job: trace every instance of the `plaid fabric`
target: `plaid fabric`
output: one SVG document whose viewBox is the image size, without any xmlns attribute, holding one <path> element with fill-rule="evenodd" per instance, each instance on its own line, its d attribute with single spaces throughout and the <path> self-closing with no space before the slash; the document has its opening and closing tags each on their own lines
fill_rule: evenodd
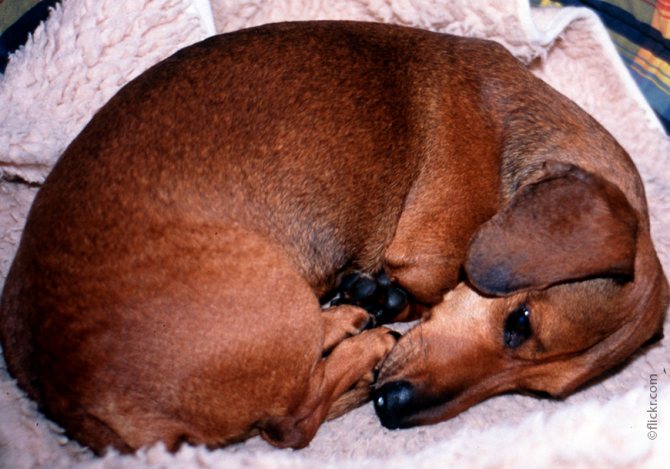
<svg viewBox="0 0 670 469">
<path fill-rule="evenodd" d="M 576 6 L 589 7 L 597 13 L 608 30 L 617 49 L 639 87 L 665 127 L 666 133 L 670 133 L 670 0 L 531 0 L 531 5 L 545 7 Z"/>
</svg>

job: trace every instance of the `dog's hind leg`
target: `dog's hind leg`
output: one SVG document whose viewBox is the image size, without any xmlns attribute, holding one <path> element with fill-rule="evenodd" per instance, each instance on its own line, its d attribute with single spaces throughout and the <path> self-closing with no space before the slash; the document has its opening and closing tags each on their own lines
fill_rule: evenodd
<svg viewBox="0 0 670 469">
<path fill-rule="evenodd" d="M 331 406 L 328 412 L 325 420 L 331 420 L 339 417 L 363 405 L 371 400 L 372 385 L 375 381 L 377 369 L 368 372 L 364 375 L 347 391 L 338 398 Z"/>
<path fill-rule="evenodd" d="M 377 328 L 365 331 L 343 341 L 334 348 L 331 353 L 318 364 L 312 373 L 306 398 L 300 406 L 289 417 L 271 419 L 259 425 L 263 437 L 275 446 L 299 448 L 306 446 L 312 439 L 322 422 L 328 417 L 332 418 L 356 406 L 350 403 L 345 406 L 340 398 L 355 389 L 369 377 L 373 369 L 384 359 L 396 342 L 396 334 L 387 328 Z M 356 403 L 361 402 L 357 392 Z"/>
<path fill-rule="evenodd" d="M 324 341 L 323 350 L 324 354 L 329 353 L 334 347 L 347 338 L 358 334 L 371 323 L 372 317 L 362 308 L 350 305 L 342 305 L 325 310 L 321 316 L 324 322 Z"/>
</svg>

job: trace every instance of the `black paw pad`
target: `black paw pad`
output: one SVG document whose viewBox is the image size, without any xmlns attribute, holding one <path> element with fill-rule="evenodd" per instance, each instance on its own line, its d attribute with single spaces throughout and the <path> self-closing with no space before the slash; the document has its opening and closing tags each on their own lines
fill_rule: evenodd
<svg viewBox="0 0 670 469">
<path fill-rule="evenodd" d="M 332 306 L 347 304 L 359 306 L 367 310 L 373 317 L 372 326 L 392 322 L 394 318 L 404 310 L 408 303 L 407 295 L 403 289 L 393 283 L 383 271 L 376 276 L 372 276 L 357 272 L 344 275 L 338 287 L 322 300 L 322 304 L 328 303 Z"/>
</svg>

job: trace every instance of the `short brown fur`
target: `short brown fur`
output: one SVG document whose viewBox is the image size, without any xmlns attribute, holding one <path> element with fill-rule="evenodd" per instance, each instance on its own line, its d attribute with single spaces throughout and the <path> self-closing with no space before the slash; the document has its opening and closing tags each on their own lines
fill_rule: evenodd
<svg viewBox="0 0 670 469">
<path fill-rule="evenodd" d="M 173 450 L 182 442 L 220 446 L 259 432 L 273 445 L 298 447 L 308 444 L 322 421 L 358 405 L 366 396 L 372 373 L 396 342 L 384 328 L 361 332 L 368 314 L 352 305 L 321 312 L 318 300 L 349 270 L 374 273 L 382 269 L 410 293 L 417 307 L 437 304 L 395 347 L 382 366 L 377 387 L 398 380 L 411 382 L 425 402 L 401 424 L 427 423 L 449 417 L 489 395 L 511 389 L 533 389 L 561 395 L 624 359 L 661 328 L 668 299 L 667 283 L 652 245 L 643 186 L 630 158 L 604 129 L 571 102 L 534 77 L 498 44 L 399 27 L 353 22 L 314 22 L 270 25 L 215 37 L 180 51 L 127 85 L 103 107 L 64 153 L 37 196 L 3 292 L 0 316 L 0 336 L 9 369 L 27 393 L 73 436 L 100 453 L 109 445 L 126 452 L 162 440 Z M 537 312 L 536 337 L 513 352 L 503 350 L 500 327 L 510 309 L 523 300 Z"/>
</svg>

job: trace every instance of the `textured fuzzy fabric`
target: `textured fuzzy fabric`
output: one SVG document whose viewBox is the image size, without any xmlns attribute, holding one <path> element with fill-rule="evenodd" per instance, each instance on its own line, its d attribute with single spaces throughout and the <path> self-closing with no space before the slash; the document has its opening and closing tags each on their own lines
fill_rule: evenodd
<svg viewBox="0 0 670 469">
<path fill-rule="evenodd" d="M 210 33 L 212 22 L 220 33 L 272 21 L 306 19 L 355 19 L 397 23 L 445 32 L 495 39 L 505 45 L 537 74 L 582 106 L 608 128 L 633 157 L 643 177 L 650 205 L 654 239 L 667 272 L 670 268 L 670 142 L 625 71 L 595 16 L 579 9 L 531 11 L 523 0 L 423 0 L 212 0 L 213 22 L 199 21 L 195 11 L 208 18 L 206 1 L 193 10 L 190 0 L 67 0 L 12 60 L 0 82 L 0 166 L 6 175 L 40 182 L 67 144 L 94 113 L 119 87 L 163 56 Z M 626 365 L 561 402 L 511 395 L 492 398 L 444 424 L 391 432 L 380 427 L 370 404 L 323 426 L 310 446 L 302 451 L 275 450 L 257 438 L 218 451 L 187 447 L 172 456 L 159 445 L 129 457 L 111 453 L 100 459 L 67 438 L 35 409 L 7 374 L 0 356 L 0 467 L 99 468 L 186 467 L 380 467 L 432 467 L 453 464 L 483 467 L 664 467 L 670 459 L 670 355 L 667 338 L 633 357 Z M 3 181 L 0 185 L 0 268 L 3 281 L 19 238 L 24 218 L 36 189 Z M 658 419 L 656 439 L 649 439 L 650 378 L 655 380 Z"/>
<path fill-rule="evenodd" d="M 195 3 L 185 0 L 131 0 L 125 1 L 65 0 L 35 32 L 26 46 L 13 55 L 4 75 L 0 80 L 0 122 L 3 126 L 0 141 L 0 165 L 5 166 L 4 171 L 31 181 L 41 181 L 67 145 L 88 121 L 93 113 L 123 85 L 154 63 L 182 47 L 205 37 L 204 27 L 196 13 Z"/>
</svg>

